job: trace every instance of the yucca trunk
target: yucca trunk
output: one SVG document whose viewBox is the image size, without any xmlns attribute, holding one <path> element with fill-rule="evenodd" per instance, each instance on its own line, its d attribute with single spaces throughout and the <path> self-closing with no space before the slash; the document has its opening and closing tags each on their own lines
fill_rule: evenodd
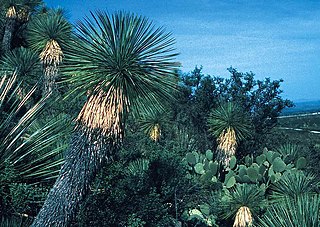
<svg viewBox="0 0 320 227">
<path fill-rule="evenodd" d="M 70 147 L 66 153 L 65 161 L 60 171 L 60 174 L 49 194 L 43 206 L 32 225 L 34 227 L 40 227 L 53 226 L 57 227 L 64 226 L 68 226 L 72 220 L 79 207 L 80 203 L 89 192 L 89 187 L 93 181 L 97 172 L 99 172 L 105 162 L 115 148 L 115 146 L 107 141 L 99 135 L 95 136 L 89 135 L 83 130 L 77 128 L 73 135 L 71 142 Z"/>
<path fill-rule="evenodd" d="M 6 14 L 6 20 L 4 34 L 2 42 L 2 52 L 5 53 L 6 53 L 11 50 L 12 37 L 14 32 L 16 22 L 17 14 L 15 8 L 13 6 L 9 8 Z"/>
<path fill-rule="evenodd" d="M 96 175 L 101 169 L 103 165 L 112 155 L 122 141 L 124 128 L 122 118 L 124 109 L 123 104 L 128 102 L 116 98 L 123 97 L 120 89 L 114 90 L 110 93 L 106 93 L 98 88 L 91 93 L 87 101 L 78 115 L 77 122 L 71 142 L 70 147 L 66 154 L 64 163 L 60 171 L 59 176 L 49 194 L 42 208 L 36 218 L 32 226 L 37 227 L 55 226 L 56 227 L 68 226 L 73 218 L 80 204 L 88 193 L 89 187 L 92 183 Z"/>
<path fill-rule="evenodd" d="M 44 65 L 44 71 L 42 81 L 43 88 L 42 89 L 42 95 L 45 96 L 48 94 L 55 92 L 57 90 L 56 81 L 56 80 L 58 76 L 58 70 L 57 66 L 50 65 L 46 65 L 45 67 Z"/>
</svg>

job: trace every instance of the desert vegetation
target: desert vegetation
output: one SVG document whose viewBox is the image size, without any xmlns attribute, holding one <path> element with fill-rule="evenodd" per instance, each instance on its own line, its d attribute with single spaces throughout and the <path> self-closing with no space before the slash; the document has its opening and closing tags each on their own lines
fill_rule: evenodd
<svg viewBox="0 0 320 227">
<path fill-rule="evenodd" d="M 202 67 L 197 66 L 190 72 L 182 72 L 176 59 L 175 38 L 163 28 L 157 26 L 146 17 L 127 12 L 106 13 L 102 11 L 88 13 L 87 17 L 74 25 L 69 22 L 63 10 L 47 8 L 41 0 L 23 1 L 4 0 L 0 7 L 0 198 L 0 226 L 230 226 L 237 227 L 260 226 L 319 226 L 320 216 L 319 174 L 320 146 L 318 135 L 308 132 L 319 128 L 319 117 L 278 118 L 284 109 L 293 107 L 292 101 L 282 98 L 281 80 L 264 79 L 259 81 L 252 72 L 240 72 L 235 68 L 229 67 L 229 78 L 202 74 Z M 299 127 L 305 131 L 284 130 Z"/>
</svg>

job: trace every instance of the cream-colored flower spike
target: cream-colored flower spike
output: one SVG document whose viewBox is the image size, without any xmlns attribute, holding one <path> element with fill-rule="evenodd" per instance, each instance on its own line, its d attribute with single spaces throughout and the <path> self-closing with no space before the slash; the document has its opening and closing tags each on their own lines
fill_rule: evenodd
<svg viewBox="0 0 320 227">
<path fill-rule="evenodd" d="M 236 214 L 235 220 L 233 226 L 234 227 L 248 227 L 252 226 L 253 219 L 252 216 L 251 212 L 249 208 L 245 206 L 243 206 L 239 208 Z"/>
<path fill-rule="evenodd" d="M 157 142 L 159 139 L 161 135 L 161 131 L 160 126 L 159 124 L 155 124 L 151 130 L 150 134 L 150 138 L 154 141 Z"/>
</svg>

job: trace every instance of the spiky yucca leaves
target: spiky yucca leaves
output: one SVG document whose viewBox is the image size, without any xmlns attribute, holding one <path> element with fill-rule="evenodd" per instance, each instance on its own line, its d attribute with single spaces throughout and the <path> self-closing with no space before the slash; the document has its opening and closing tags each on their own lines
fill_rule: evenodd
<svg viewBox="0 0 320 227">
<path fill-rule="evenodd" d="M 287 197 L 291 198 L 295 198 L 302 195 L 307 194 L 315 194 L 317 189 L 318 186 L 319 188 L 319 181 L 318 183 L 313 173 L 305 173 L 302 171 L 298 171 L 296 172 L 288 172 L 283 175 L 280 180 L 275 183 L 271 184 L 270 189 L 271 193 L 269 197 L 271 201 L 276 202 L 280 202 Z"/>
<path fill-rule="evenodd" d="M 39 59 L 37 54 L 26 48 L 20 47 L 22 48 L 17 48 L 12 51 L 7 53 L 3 57 L 0 61 L 0 69 L 3 73 L 7 73 L 11 74 L 16 73 L 18 81 L 23 81 L 22 87 L 24 91 L 26 89 L 28 90 L 36 84 L 41 72 L 40 64 Z"/>
<path fill-rule="evenodd" d="M 139 110 L 143 112 L 149 112 L 156 107 L 161 107 L 167 100 L 172 98 L 172 91 L 176 85 L 172 78 L 176 64 L 173 59 L 176 55 L 173 51 L 172 46 L 174 42 L 169 33 L 165 33 L 162 28 L 155 29 L 153 25 L 146 18 L 120 12 L 110 16 L 102 12 L 98 12 L 92 15 L 92 19 L 86 18 L 85 22 L 79 22 L 77 28 L 79 41 L 73 45 L 74 49 L 70 47 L 66 54 L 67 60 L 64 71 L 73 76 L 68 80 L 75 85 L 75 91 L 84 94 L 89 91 L 88 102 L 78 116 L 78 122 L 92 129 L 100 128 L 103 134 L 109 136 L 113 134 L 121 136 L 120 130 L 116 129 L 110 132 L 105 131 L 105 128 L 111 127 L 103 121 L 96 121 L 96 117 L 103 119 L 111 119 L 118 124 L 124 122 L 124 116 L 128 113 L 129 109 Z"/>
<path fill-rule="evenodd" d="M 48 94 L 54 90 L 56 85 L 55 82 L 58 76 L 58 67 L 61 63 L 63 58 L 63 50 L 67 42 L 69 42 L 71 37 L 71 25 L 65 18 L 63 14 L 62 10 L 51 10 L 46 13 L 37 15 L 32 19 L 28 25 L 27 40 L 30 46 L 30 48 L 39 53 L 39 57 L 43 66 L 44 73 L 43 84 L 43 93 L 44 95 Z"/>
<path fill-rule="evenodd" d="M 238 144 L 240 141 L 250 136 L 251 134 L 251 125 L 248 117 L 244 111 L 236 104 L 231 102 L 227 102 L 229 103 L 222 104 L 215 109 L 211 111 L 208 120 L 209 131 L 217 138 L 218 143 L 217 152 L 217 158 L 227 167 L 229 163 L 231 156 L 235 155 Z"/>
<path fill-rule="evenodd" d="M 286 143 L 277 148 L 276 151 L 278 151 L 283 157 L 287 159 L 287 161 L 291 162 L 297 160 L 298 156 L 299 156 L 299 152 L 301 152 L 301 147 L 295 144 L 287 143 Z"/>
<path fill-rule="evenodd" d="M 43 182 L 57 176 L 57 171 L 63 160 L 57 157 L 65 147 L 60 147 L 52 148 L 63 133 L 65 125 L 58 121 L 52 121 L 32 132 L 30 130 L 44 107 L 47 98 L 44 98 L 27 110 L 23 108 L 28 101 L 35 90 L 34 88 L 21 99 L 17 99 L 17 93 L 19 89 L 19 85 L 15 85 L 16 74 L 9 78 L 3 77 L 0 84 L 0 109 L 1 113 L 0 122 L 0 171 L 4 170 L 6 164 L 9 164 L 18 174 L 19 178 L 19 182 L 34 183 Z"/>
<path fill-rule="evenodd" d="M 274 204 L 269 207 L 267 211 L 262 218 L 261 218 L 256 226 L 265 227 L 309 227 L 313 227 L 320 226 L 320 195 L 311 195 L 305 194 L 292 199 L 288 197 L 281 202 Z"/>
<path fill-rule="evenodd" d="M 128 167 L 128 172 L 130 175 L 137 176 L 141 175 L 146 172 L 149 168 L 150 162 L 148 159 L 138 159 L 129 163 Z"/>
<path fill-rule="evenodd" d="M 125 121 L 127 115 L 130 110 L 150 111 L 154 105 L 161 106 L 167 99 L 171 98 L 175 83 L 170 78 L 173 74 L 176 65 L 173 59 L 176 55 L 172 48 L 174 41 L 162 28 L 157 29 L 145 18 L 125 13 L 117 13 L 111 16 L 102 12 L 92 14 L 92 19 L 86 18 L 84 22 L 79 22 L 77 26 L 77 38 L 67 49 L 65 53 L 66 60 L 63 69 L 66 74 L 70 75 L 68 81 L 74 85 L 74 92 L 79 92 L 79 95 L 88 95 L 87 100 L 77 118 L 77 125 L 74 132 L 70 147 L 66 154 L 65 162 L 61 169 L 60 174 L 44 205 L 34 222 L 32 226 L 68 226 L 80 203 L 86 195 L 90 185 L 96 174 L 107 160 L 111 161 L 112 154 L 116 151 L 123 138 Z"/>
<path fill-rule="evenodd" d="M 166 116 L 162 111 L 161 113 L 157 112 L 150 112 L 152 113 L 147 113 L 142 116 L 139 120 L 139 124 L 141 129 L 154 141 L 156 142 L 159 141 L 161 134 L 161 128 L 166 122 Z"/>
<path fill-rule="evenodd" d="M 223 196 L 221 202 L 222 218 L 227 219 L 233 217 L 235 218 L 233 227 L 244 227 L 251 226 L 253 222 L 253 216 L 258 214 L 265 205 L 265 198 L 264 193 L 259 187 L 255 185 L 245 184 L 237 184 L 235 188 L 233 188 L 229 192 L 227 189 L 225 196 Z"/>
</svg>

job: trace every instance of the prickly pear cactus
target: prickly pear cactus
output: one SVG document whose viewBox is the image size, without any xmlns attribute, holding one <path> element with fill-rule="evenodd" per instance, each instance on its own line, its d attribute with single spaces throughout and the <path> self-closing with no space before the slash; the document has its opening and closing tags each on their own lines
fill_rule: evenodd
<svg viewBox="0 0 320 227">
<path fill-rule="evenodd" d="M 249 155 L 244 158 L 243 163 L 239 163 L 235 156 L 231 156 L 229 167 L 222 182 L 227 189 L 232 188 L 237 183 L 248 183 L 262 185 L 262 188 L 266 188 L 271 183 L 277 182 L 286 171 L 293 171 L 298 169 L 302 169 L 306 167 L 306 160 L 303 156 L 296 160 L 288 159 L 279 152 L 265 149 L 261 155 L 254 157 Z M 220 177 L 221 173 L 219 171 L 219 163 L 213 159 L 213 154 L 211 150 L 207 150 L 204 155 L 197 152 L 190 152 L 186 154 L 186 160 L 188 167 L 188 174 L 190 177 L 195 176 L 199 177 L 202 182 L 209 183 L 215 183 L 221 181 Z"/>
</svg>

